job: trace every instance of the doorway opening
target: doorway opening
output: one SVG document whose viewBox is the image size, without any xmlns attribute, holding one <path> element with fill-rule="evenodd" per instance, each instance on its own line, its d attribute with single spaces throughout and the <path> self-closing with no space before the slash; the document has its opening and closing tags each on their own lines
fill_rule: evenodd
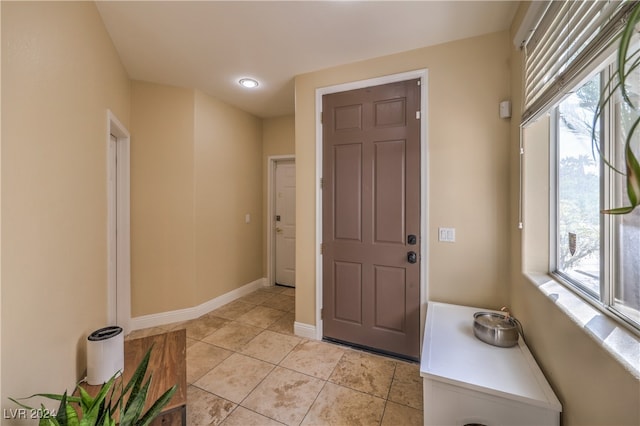
<svg viewBox="0 0 640 426">
<path fill-rule="evenodd" d="M 108 271 L 107 316 L 108 324 L 121 326 L 126 335 L 130 330 L 131 312 L 130 263 L 130 133 L 110 110 L 107 113 L 107 241 Z"/>
<path fill-rule="evenodd" d="M 295 187 L 296 183 L 295 172 L 295 158 L 292 154 L 282 156 L 271 156 L 268 160 L 268 190 L 267 237 L 268 281 L 270 285 L 281 285 L 295 288 Z"/>
</svg>

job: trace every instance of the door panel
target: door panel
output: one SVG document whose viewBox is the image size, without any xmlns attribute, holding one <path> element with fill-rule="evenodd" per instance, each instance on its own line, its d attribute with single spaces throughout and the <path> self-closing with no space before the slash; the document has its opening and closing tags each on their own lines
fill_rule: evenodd
<svg viewBox="0 0 640 426">
<path fill-rule="evenodd" d="M 395 141 L 375 142 L 374 147 L 374 174 L 375 178 L 374 187 L 374 242 L 404 244 L 405 238 L 405 164 L 406 160 L 405 149 L 405 140 Z"/>
<path fill-rule="evenodd" d="M 352 240 L 361 241 L 362 225 L 361 221 L 362 217 L 361 211 L 362 203 L 362 144 L 347 144 L 334 147 L 334 174 L 333 179 L 335 183 L 334 214 L 335 232 L 334 239 L 339 240 Z"/>
<path fill-rule="evenodd" d="M 334 301 L 335 304 L 334 309 L 336 319 L 349 322 L 360 325 L 362 324 L 362 266 L 360 263 L 342 262 L 335 262 L 334 267 L 334 278 L 336 294 Z"/>
<path fill-rule="evenodd" d="M 417 80 L 412 80 L 323 96 L 323 331 L 325 337 L 414 359 L 419 357 L 419 317 L 420 285 L 419 262 L 409 264 L 406 253 L 413 251 L 419 256 L 419 244 L 407 245 L 408 234 L 420 235 L 420 124 L 414 113 L 420 109 L 420 92 Z"/>
<path fill-rule="evenodd" d="M 346 105 L 337 107 L 334 111 L 335 123 L 335 132 L 342 132 L 352 130 L 362 130 L 362 105 L 357 104 L 355 105 Z"/>
<path fill-rule="evenodd" d="M 374 268 L 375 292 L 375 312 L 374 323 L 375 327 L 398 332 L 402 332 L 405 328 L 404 324 L 404 320 L 406 316 L 406 309 L 397 309 L 391 312 L 386 306 L 405 307 L 406 291 L 406 272 L 404 268 L 398 268 L 376 265 Z"/>
<path fill-rule="evenodd" d="M 406 99 L 396 99 L 392 100 L 388 100 L 380 101 L 375 103 L 375 127 L 394 126 L 404 126 L 406 123 Z"/>
</svg>

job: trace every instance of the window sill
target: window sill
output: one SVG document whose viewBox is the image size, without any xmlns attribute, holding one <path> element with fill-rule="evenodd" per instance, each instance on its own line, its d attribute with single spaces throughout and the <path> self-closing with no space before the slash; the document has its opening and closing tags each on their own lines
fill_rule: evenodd
<svg viewBox="0 0 640 426">
<path fill-rule="evenodd" d="M 574 322 L 583 329 L 604 349 L 629 371 L 636 379 L 640 379 L 640 338 L 605 314 L 594 307 L 560 284 L 547 274 L 537 273 L 524 273 L 525 277 L 545 295 Z"/>
</svg>

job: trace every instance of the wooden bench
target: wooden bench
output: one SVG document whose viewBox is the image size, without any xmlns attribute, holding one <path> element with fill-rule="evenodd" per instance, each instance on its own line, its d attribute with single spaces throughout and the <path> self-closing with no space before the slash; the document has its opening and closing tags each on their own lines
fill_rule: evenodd
<svg viewBox="0 0 640 426">
<path fill-rule="evenodd" d="M 124 341 L 124 383 L 128 382 L 149 348 L 153 345 L 152 351 L 147 370 L 147 376 L 152 373 L 153 377 L 148 393 L 144 413 L 170 386 L 177 385 L 177 389 L 170 401 L 163 409 L 161 413 L 150 425 L 157 426 L 186 426 L 186 395 L 187 391 L 186 374 L 186 333 L 184 329 L 156 335 Z M 90 394 L 95 396 L 101 387 L 86 384 L 82 386 Z"/>
</svg>

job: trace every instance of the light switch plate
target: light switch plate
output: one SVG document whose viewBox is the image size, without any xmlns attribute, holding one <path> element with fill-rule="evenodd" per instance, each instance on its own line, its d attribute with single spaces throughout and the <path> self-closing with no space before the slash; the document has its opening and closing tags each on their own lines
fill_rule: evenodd
<svg viewBox="0 0 640 426">
<path fill-rule="evenodd" d="M 441 242 L 455 242 L 455 228 L 447 228 L 441 227 L 439 228 L 438 229 L 438 240 Z"/>
</svg>

